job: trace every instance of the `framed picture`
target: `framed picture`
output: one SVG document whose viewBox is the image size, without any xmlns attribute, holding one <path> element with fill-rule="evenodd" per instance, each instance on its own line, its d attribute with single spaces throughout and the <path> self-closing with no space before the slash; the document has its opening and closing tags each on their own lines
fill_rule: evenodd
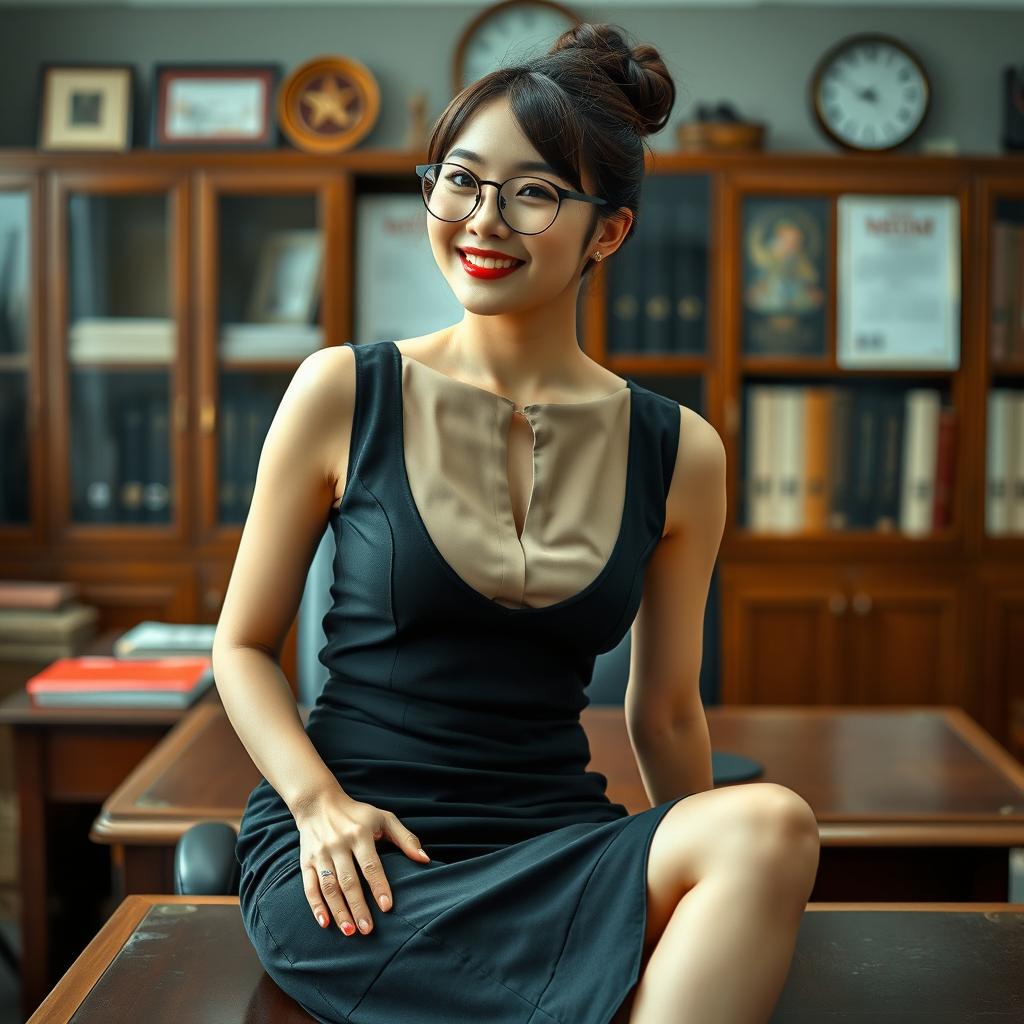
<svg viewBox="0 0 1024 1024">
<path fill-rule="evenodd" d="M 154 65 L 150 143 L 153 149 L 236 149 L 275 148 L 279 140 L 278 126 L 274 117 L 275 94 L 281 75 L 281 66 L 277 64 L 158 64 Z"/>
<path fill-rule="evenodd" d="M 313 323 L 322 279 L 322 257 L 323 235 L 318 229 L 275 232 L 267 239 L 262 248 L 254 286 L 248 305 L 247 318 L 250 322 L 304 324 Z"/>
<path fill-rule="evenodd" d="M 829 201 L 826 197 L 781 196 L 746 196 L 743 201 L 741 250 L 742 262 L 743 354 L 754 356 L 828 356 L 826 321 L 830 256 Z"/>
<path fill-rule="evenodd" d="M 132 147 L 134 71 L 132 66 L 95 63 L 62 64 L 45 63 L 40 67 L 38 89 L 38 149 L 48 151 L 124 151 Z"/>
</svg>

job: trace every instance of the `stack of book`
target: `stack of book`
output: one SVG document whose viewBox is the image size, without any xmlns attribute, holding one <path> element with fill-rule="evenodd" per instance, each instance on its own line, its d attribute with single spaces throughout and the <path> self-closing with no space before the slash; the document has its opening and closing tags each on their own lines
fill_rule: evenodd
<svg viewBox="0 0 1024 1024">
<path fill-rule="evenodd" d="M 147 620 L 128 630 L 113 642 L 114 656 L 84 656 L 59 658 L 27 681 L 26 690 L 37 705 L 62 707 L 188 708 L 209 688 L 213 680 L 211 656 L 215 625 L 167 623 Z"/>
<path fill-rule="evenodd" d="M 76 584 L 62 581 L 25 581 L 0 579 L 0 661 L 46 662 L 59 657 L 73 656 L 84 649 L 97 633 L 99 614 L 97 607 L 83 604 L 78 600 L 79 590 Z"/>
<path fill-rule="evenodd" d="M 195 702 L 214 680 L 210 658 L 188 656 L 133 660 L 104 656 L 82 656 L 75 658 L 58 659 L 28 681 L 25 688 L 36 704 L 45 706 L 82 707 L 185 708 Z"/>
</svg>

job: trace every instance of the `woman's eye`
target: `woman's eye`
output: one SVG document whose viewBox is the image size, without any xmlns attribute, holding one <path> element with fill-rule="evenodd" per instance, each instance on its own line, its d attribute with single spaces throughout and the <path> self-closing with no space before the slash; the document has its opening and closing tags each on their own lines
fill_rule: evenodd
<svg viewBox="0 0 1024 1024">
<path fill-rule="evenodd" d="M 532 191 L 537 194 L 530 198 L 539 198 L 553 200 L 553 198 L 547 190 L 539 186 L 532 185 L 524 187 L 524 188 L 520 194 L 524 194 L 528 192 Z"/>
</svg>

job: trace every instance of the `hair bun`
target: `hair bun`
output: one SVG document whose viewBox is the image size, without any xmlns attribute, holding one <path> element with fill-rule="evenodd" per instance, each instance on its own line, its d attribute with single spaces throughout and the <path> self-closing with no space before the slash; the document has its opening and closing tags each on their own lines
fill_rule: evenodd
<svg viewBox="0 0 1024 1024">
<path fill-rule="evenodd" d="M 658 50 L 650 44 L 629 45 L 625 30 L 614 24 L 583 22 L 563 33 L 552 46 L 549 53 L 554 54 L 566 51 L 576 51 L 594 62 L 627 96 L 636 114 L 635 127 L 639 134 L 646 135 L 659 131 L 666 126 L 676 98 L 674 82 Z"/>
</svg>

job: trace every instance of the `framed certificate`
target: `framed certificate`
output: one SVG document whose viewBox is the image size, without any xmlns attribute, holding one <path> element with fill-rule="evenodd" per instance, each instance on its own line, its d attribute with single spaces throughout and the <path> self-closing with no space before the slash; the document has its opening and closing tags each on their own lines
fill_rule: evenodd
<svg viewBox="0 0 1024 1024">
<path fill-rule="evenodd" d="M 438 267 L 431 248 L 426 225 L 427 212 L 419 193 L 395 193 L 363 194 L 357 201 L 356 255 L 356 310 L 353 342 L 357 344 L 424 334 L 460 321 L 466 312 Z"/>
<path fill-rule="evenodd" d="M 151 132 L 151 147 L 157 149 L 244 148 L 275 148 L 280 136 L 274 116 L 275 91 L 280 77 L 280 65 L 193 64 L 158 64 L 154 66 Z"/>
<path fill-rule="evenodd" d="M 837 364 L 844 368 L 928 368 L 955 369 L 959 366 L 961 285 L 959 202 L 952 196 L 862 196 L 844 195 L 837 199 Z"/>
</svg>

